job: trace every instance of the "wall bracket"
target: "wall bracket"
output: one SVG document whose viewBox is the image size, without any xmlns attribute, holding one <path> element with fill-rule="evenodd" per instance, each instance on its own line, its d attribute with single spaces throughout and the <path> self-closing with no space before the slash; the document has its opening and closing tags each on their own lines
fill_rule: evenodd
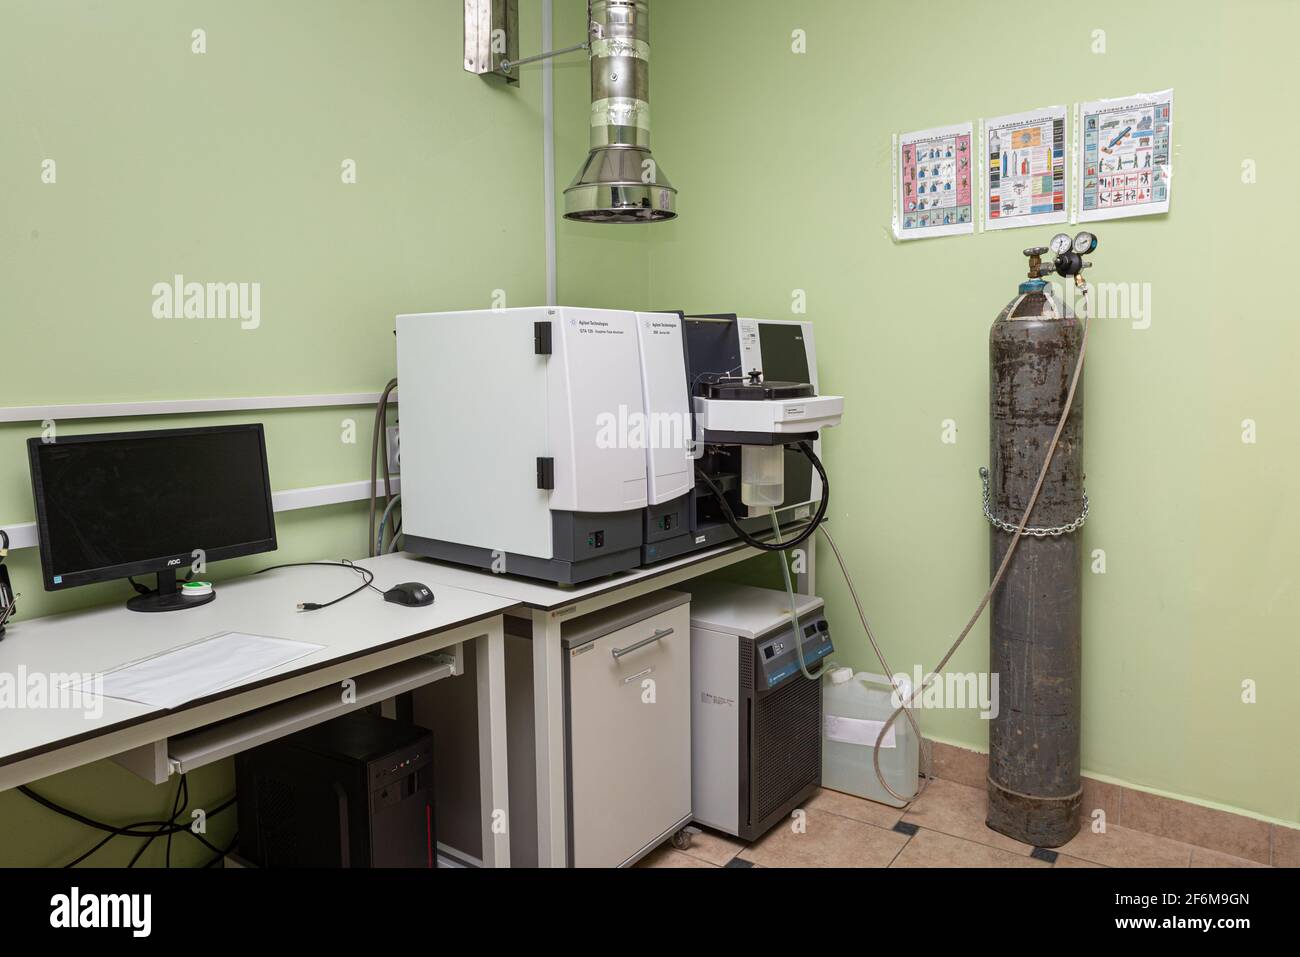
<svg viewBox="0 0 1300 957">
<path fill-rule="evenodd" d="M 464 0 L 464 67 L 466 71 L 483 76 L 495 76 L 510 85 L 519 85 L 518 74 L 506 73 L 501 64 L 517 63 L 519 58 L 518 36 L 519 32 L 518 0 Z"/>
</svg>

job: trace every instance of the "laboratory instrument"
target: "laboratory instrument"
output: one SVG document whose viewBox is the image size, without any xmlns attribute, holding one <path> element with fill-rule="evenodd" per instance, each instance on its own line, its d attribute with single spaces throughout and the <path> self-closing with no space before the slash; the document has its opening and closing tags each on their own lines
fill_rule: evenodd
<svg viewBox="0 0 1300 957">
<path fill-rule="evenodd" d="M 768 323 L 731 316 L 700 317 L 569 307 L 403 315 L 396 319 L 402 423 L 402 532 L 406 550 L 435 558 L 562 583 L 580 583 L 762 531 L 774 506 L 785 521 L 812 520 L 788 542 L 793 545 L 824 515 L 826 480 L 814 450 L 821 429 L 840 422 L 843 398 L 817 394 L 810 324 Z"/>
<path fill-rule="evenodd" d="M 691 745 L 693 812 L 695 822 L 750 840 L 758 838 L 815 793 L 822 780 L 822 684 L 803 677 L 795 647 L 800 644 L 805 662 L 819 663 L 834 651 L 821 598 L 796 594 L 797 622 L 792 624 L 790 599 L 784 591 L 707 580 L 691 584 Z"/>
</svg>

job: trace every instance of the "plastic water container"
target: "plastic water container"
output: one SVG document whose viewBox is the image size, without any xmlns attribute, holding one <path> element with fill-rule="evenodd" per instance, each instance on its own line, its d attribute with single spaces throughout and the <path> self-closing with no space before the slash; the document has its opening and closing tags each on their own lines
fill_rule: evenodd
<svg viewBox="0 0 1300 957">
<path fill-rule="evenodd" d="M 881 786 L 873 767 L 873 749 L 881 728 L 894 709 L 891 699 L 893 690 L 888 677 L 868 672 L 853 673 L 850 668 L 829 668 L 823 679 L 822 785 L 826 787 L 897 807 L 905 804 L 890 796 Z M 909 798 L 915 794 L 918 786 L 919 740 L 906 714 L 899 714 L 881 745 L 880 767 L 885 779 L 894 791 Z M 899 691 L 904 697 L 911 693 L 910 683 L 900 678 Z"/>
<path fill-rule="evenodd" d="M 784 449 L 782 445 L 764 446 L 741 445 L 741 498 L 744 505 L 758 507 L 778 507 L 784 502 Z"/>
</svg>

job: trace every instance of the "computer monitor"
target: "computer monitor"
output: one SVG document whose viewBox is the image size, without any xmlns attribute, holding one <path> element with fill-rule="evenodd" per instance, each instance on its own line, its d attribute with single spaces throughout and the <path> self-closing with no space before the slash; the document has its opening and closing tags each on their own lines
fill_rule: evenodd
<svg viewBox="0 0 1300 957">
<path fill-rule="evenodd" d="M 44 586 L 49 591 L 152 573 L 157 574 L 157 588 L 128 601 L 129 609 L 144 612 L 183 610 L 208 603 L 216 594 L 190 595 L 177 586 L 177 571 L 188 572 L 199 555 L 205 563 L 275 550 L 277 546 L 263 427 L 245 425 L 57 437 L 56 441 L 27 440 Z"/>
</svg>

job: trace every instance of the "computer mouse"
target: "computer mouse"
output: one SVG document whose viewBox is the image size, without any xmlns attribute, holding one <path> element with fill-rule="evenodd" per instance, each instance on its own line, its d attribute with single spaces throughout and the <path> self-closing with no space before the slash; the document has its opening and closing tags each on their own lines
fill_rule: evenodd
<svg viewBox="0 0 1300 957">
<path fill-rule="evenodd" d="M 384 599 L 389 602 L 409 606 L 425 606 L 433 603 L 435 598 L 434 594 L 428 586 L 417 582 L 407 582 L 398 584 L 384 592 Z"/>
</svg>

